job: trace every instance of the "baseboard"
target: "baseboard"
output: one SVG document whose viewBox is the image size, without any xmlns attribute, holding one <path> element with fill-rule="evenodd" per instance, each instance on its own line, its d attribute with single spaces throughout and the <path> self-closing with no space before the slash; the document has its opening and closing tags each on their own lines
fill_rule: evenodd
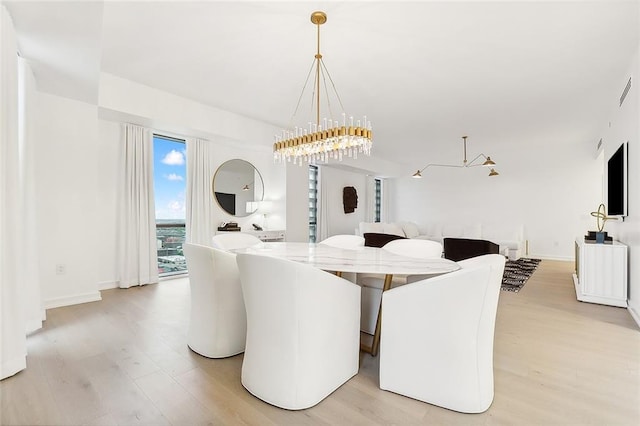
<svg viewBox="0 0 640 426">
<path fill-rule="evenodd" d="M 115 281 L 103 281 L 98 283 L 98 291 L 111 289 L 118 288 L 117 282 Z"/>
<path fill-rule="evenodd" d="M 37 320 L 32 320 L 34 319 L 26 321 L 25 330 L 27 335 L 36 331 L 42 328 L 43 323 L 43 319 Z"/>
<path fill-rule="evenodd" d="M 70 296 L 62 297 L 46 300 L 44 301 L 44 305 L 45 309 L 49 309 L 66 306 L 97 301 L 102 300 L 99 291 L 95 291 L 97 292 L 92 292 Z"/>
<path fill-rule="evenodd" d="M 26 367 L 26 353 L 17 356 L 13 356 L 9 359 L 3 359 L 0 365 L 0 380 L 10 377 L 25 369 Z"/>
<path fill-rule="evenodd" d="M 535 258 L 545 260 L 570 261 L 574 261 L 575 260 L 573 256 L 556 256 L 552 255 L 536 254 L 529 254 L 522 257 L 532 258 Z"/>
<path fill-rule="evenodd" d="M 627 309 L 630 314 L 640 329 L 640 313 L 630 306 L 628 306 Z"/>
</svg>

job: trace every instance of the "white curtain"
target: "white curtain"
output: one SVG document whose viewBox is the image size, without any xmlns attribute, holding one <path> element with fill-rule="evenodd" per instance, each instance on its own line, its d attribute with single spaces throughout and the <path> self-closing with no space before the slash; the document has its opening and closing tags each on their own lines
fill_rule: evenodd
<svg viewBox="0 0 640 426">
<path fill-rule="evenodd" d="M 367 175 L 366 177 L 365 198 L 365 222 L 374 222 L 375 214 L 375 177 Z"/>
<path fill-rule="evenodd" d="M 389 183 L 387 179 L 381 179 L 381 222 L 385 223 L 389 221 L 390 216 L 389 211 L 390 206 L 389 199 L 390 201 L 389 187 Z"/>
<path fill-rule="evenodd" d="M 317 230 L 316 241 L 318 242 L 322 241 L 330 236 L 329 231 L 329 199 L 328 188 L 329 186 L 326 181 L 325 173 L 322 172 L 322 167 L 318 167 L 318 195 Z"/>
<path fill-rule="evenodd" d="M 205 245 L 210 245 L 213 234 L 213 213 L 212 180 L 215 171 L 212 166 L 211 155 L 211 142 L 195 138 L 188 138 L 186 142 L 187 153 L 186 212 L 186 242 Z"/>
<path fill-rule="evenodd" d="M 117 260 L 119 287 L 124 288 L 158 282 L 158 272 L 156 244 L 155 217 L 155 210 L 153 190 L 153 148 L 150 131 L 142 127 L 130 124 L 124 124 L 123 145 L 121 160 L 121 179 L 119 187 L 118 244 Z"/>
<path fill-rule="evenodd" d="M 20 166 L 18 128 L 18 68 L 16 36 L 12 21 L 4 6 L 0 5 L 0 220 L 0 379 L 12 376 L 26 367 L 26 348 L 25 319 L 22 311 L 21 300 L 20 264 L 22 250 L 20 244 L 22 217 L 20 209 Z"/>
</svg>

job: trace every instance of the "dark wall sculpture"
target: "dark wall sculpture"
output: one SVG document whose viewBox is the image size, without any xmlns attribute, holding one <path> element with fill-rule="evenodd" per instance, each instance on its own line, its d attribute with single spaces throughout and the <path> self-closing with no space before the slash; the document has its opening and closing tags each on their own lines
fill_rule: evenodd
<svg viewBox="0 0 640 426">
<path fill-rule="evenodd" d="M 357 207 L 358 199 L 356 188 L 350 186 L 343 188 L 343 200 L 344 212 L 345 214 L 349 213 L 353 213 Z"/>
</svg>

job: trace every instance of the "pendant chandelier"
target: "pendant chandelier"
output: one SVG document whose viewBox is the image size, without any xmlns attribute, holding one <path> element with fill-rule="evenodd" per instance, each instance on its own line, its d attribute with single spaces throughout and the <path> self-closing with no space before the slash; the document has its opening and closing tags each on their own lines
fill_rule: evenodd
<svg viewBox="0 0 640 426">
<path fill-rule="evenodd" d="M 275 136 L 274 151 L 274 161 L 298 163 L 306 162 L 313 163 L 320 161 L 328 162 L 330 158 L 342 160 L 344 156 L 351 158 L 357 158 L 358 154 L 370 155 L 372 143 L 372 134 L 371 125 L 366 116 L 361 120 L 354 121 L 353 117 L 347 118 L 346 113 L 342 112 L 341 117 L 333 117 L 328 96 L 329 81 L 339 105 L 343 111 L 342 103 L 320 53 L 320 26 L 326 22 L 327 18 L 325 12 L 317 11 L 311 14 L 311 21 L 317 28 L 317 51 L 294 113 L 291 122 L 294 120 L 312 73 L 315 73 L 313 91 L 315 106 L 315 123 L 309 122 L 307 126 L 290 126 L 280 134 Z M 320 121 L 320 94 L 323 89 L 327 94 L 327 107 L 330 116 Z M 321 87 L 322 82 L 326 83 Z"/>
<path fill-rule="evenodd" d="M 491 166 L 495 166 L 496 163 L 492 160 L 490 156 L 486 156 L 482 153 L 478 155 L 472 160 L 469 163 L 467 160 L 467 136 L 462 136 L 463 142 L 463 160 L 462 164 L 429 164 L 412 175 L 413 178 L 422 178 L 422 172 L 429 167 L 443 167 L 464 168 L 482 166 L 486 167 L 490 167 L 489 177 L 496 176 L 500 174 Z M 476 163 L 476 160 L 484 159 L 485 161 L 481 163 Z"/>
</svg>

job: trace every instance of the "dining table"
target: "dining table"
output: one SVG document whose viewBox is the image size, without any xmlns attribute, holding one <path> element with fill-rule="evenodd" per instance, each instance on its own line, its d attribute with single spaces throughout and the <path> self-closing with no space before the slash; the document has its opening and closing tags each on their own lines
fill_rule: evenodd
<svg viewBox="0 0 640 426">
<path fill-rule="evenodd" d="M 385 275 L 382 292 L 387 291 L 391 286 L 392 279 L 394 274 L 410 275 L 430 275 L 448 273 L 460 269 L 458 263 L 442 258 L 416 258 L 393 253 L 382 248 L 364 246 L 353 248 L 343 248 L 320 243 L 290 242 L 267 242 L 240 249 L 231 250 L 236 253 L 244 253 L 281 258 L 310 265 L 319 269 L 339 274 L 347 272 Z M 372 344 L 368 345 L 361 343 L 362 350 L 376 356 L 379 348 L 381 324 L 381 305 L 378 314 Z"/>
</svg>

